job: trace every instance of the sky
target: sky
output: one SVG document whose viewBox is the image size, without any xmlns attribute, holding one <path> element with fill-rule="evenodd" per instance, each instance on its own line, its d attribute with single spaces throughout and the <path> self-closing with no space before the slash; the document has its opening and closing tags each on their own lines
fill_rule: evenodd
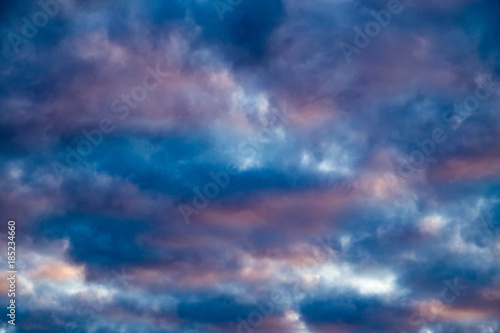
<svg viewBox="0 0 500 333">
<path fill-rule="evenodd" d="M 0 81 L 0 190 L 2 273 L 7 271 L 7 221 L 15 220 L 17 277 L 15 326 L 8 323 L 5 309 L 0 332 L 179 333 L 493 333 L 500 332 L 500 48 L 500 2 L 493 0 L 195 0 L 19 1 L 0 1 L 1 70 Z M 0 301 L 7 308 L 9 281 L 2 277 Z"/>
</svg>

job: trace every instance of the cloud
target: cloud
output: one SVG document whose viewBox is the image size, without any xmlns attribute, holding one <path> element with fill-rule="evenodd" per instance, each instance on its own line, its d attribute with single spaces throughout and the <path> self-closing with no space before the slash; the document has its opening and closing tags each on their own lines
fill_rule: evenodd
<svg viewBox="0 0 500 333">
<path fill-rule="evenodd" d="M 83 332 L 234 332 L 277 293 L 283 296 L 272 315 L 265 315 L 253 331 L 266 332 L 488 332 L 498 330 L 499 230 L 498 96 L 494 93 L 456 127 L 457 104 L 463 103 L 491 74 L 491 88 L 499 81 L 498 4 L 469 0 L 410 2 L 348 65 L 338 45 L 354 41 L 357 27 L 363 27 L 388 6 L 388 1 L 264 0 L 223 1 L 231 5 L 221 21 L 212 0 L 134 1 L 124 2 L 68 2 L 16 52 L 7 38 L 10 32 L 23 36 L 23 24 L 42 9 L 37 1 L 0 3 L 2 46 L 0 137 L 0 208 L 6 219 L 16 221 L 16 243 L 19 255 L 19 332 L 54 332 L 76 327 Z M 198 192 L 228 167 L 232 172 L 229 182 L 185 223 L 177 206 L 193 206 Z M 457 278 L 467 287 L 453 303 L 433 308 L 447 284 Z M 414 151 L 420 151 L 425 161 L 406 176 L 397 172 L 402 164 L 411 162 Z M 439 128 L 448 136 L 430 152 L 421 146 Z M 436 317 L 419 326 L 411 324 L 409 317 L 422 311 Z M 70 166 L 74 150 L 82 159 Z M 103 119 L 113 130 L 102 133 Z"/>
</svg>

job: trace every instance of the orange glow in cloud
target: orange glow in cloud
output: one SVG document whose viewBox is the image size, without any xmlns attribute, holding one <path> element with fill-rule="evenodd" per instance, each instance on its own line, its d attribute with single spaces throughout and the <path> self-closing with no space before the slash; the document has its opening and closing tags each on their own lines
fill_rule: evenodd
<svg viewBox="0 0 500 333">
<path fill-rule="evenodd" d="M 84 266 L 74 266 L 69 264 L 62 261 L 50 261 L 48 262 L 44 262 L 33 271 L 29 275 L 30 278 L 37 279 L 49 280 L 54 281 L 62 281 L 71 280 L 77 278 L 84 278 Z"/>
</svg>

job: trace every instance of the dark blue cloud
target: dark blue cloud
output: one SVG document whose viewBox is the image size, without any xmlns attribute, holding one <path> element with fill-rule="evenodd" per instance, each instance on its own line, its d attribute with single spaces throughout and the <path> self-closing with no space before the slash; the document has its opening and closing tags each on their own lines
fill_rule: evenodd
<svg viewBox="0 0 500 333">
<path fill-rule="evenodd" d="M 389 1 L 206 0 L 68 2 L 15 52 L 8 33 L 23 34 L 23 16 L 31 19 L 41 8 L 37 1 L 2 1 L 0 7 L 2 46 L 0 137 L 0 208 L 6 218 L 17 220 L 20 271 L 24 282 L 19 298 L 19 332 L 63 332 L 69 323 L 83 332 L 234 332 L 278 290 L 285 300 L 253 330 L 263 332 L 392 332 L 489 332 L 498 330 L 500 291 L 499 240 L 499 122 L 498 3 L 465 0 L 404 2 L 404 8 L 347 62 L 339 43 L 355 44 L 356 33 L 388 6 Z M 467 288 L 432 319 L 413 326 L 408 317 L 424 312 L 457 277 Z M 470 98 L 490 77 L 489 94 L 469 116 L 454 107 Z M 405 175 L 398 174 L 400 163 L 409 163 L 420 154 L 426 161 Z M 446 141 L 429 143 L 436 129 L 443 129 Z M 68 166 L 68 147 L 78 159 L 78 166 Z M 213 173 L 226 176 L 228 185 L 216 184 Z M 101 133 L 103 119 L 114 125 L 108 133 Z M 130 277 L 129 284 L 117 283 L 116 273 Z M 180 206 L 190 211 L 190 224 L 185 223 Z M 209 186 L 219 186 L 216 196 L 204 193 Z M 104 303 L 104 310 L 91 309 L 98 299 Z M 100 138 L 93 144 L 86 133 L 90 131 Z M 227 9 L 221 18 L 214 5 Z"/>
</svg>

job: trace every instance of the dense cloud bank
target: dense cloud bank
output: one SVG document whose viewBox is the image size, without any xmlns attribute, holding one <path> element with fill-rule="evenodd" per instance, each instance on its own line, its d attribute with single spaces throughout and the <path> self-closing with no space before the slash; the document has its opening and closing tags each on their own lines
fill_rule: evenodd
<svg viewBox="0 0 500 333">
<path fill-rule="evenodd" d="M 483 333 L 500 332 L 500 83 L 499 2 L 483 0 L 414 1 L 316 0 L 233 0 L 105 1 L 45 0 L 0 2 L 2 44 L 0 138 L 0 207 L 4 221 L 16 219 L 19 275 L 17 332 L 70 332 L 299 333 L 348 332 Z M 0 332 L 11 331 L 4 319 Z M 6 291 L 0 298 L 7 305 Z"/>
</svg>

